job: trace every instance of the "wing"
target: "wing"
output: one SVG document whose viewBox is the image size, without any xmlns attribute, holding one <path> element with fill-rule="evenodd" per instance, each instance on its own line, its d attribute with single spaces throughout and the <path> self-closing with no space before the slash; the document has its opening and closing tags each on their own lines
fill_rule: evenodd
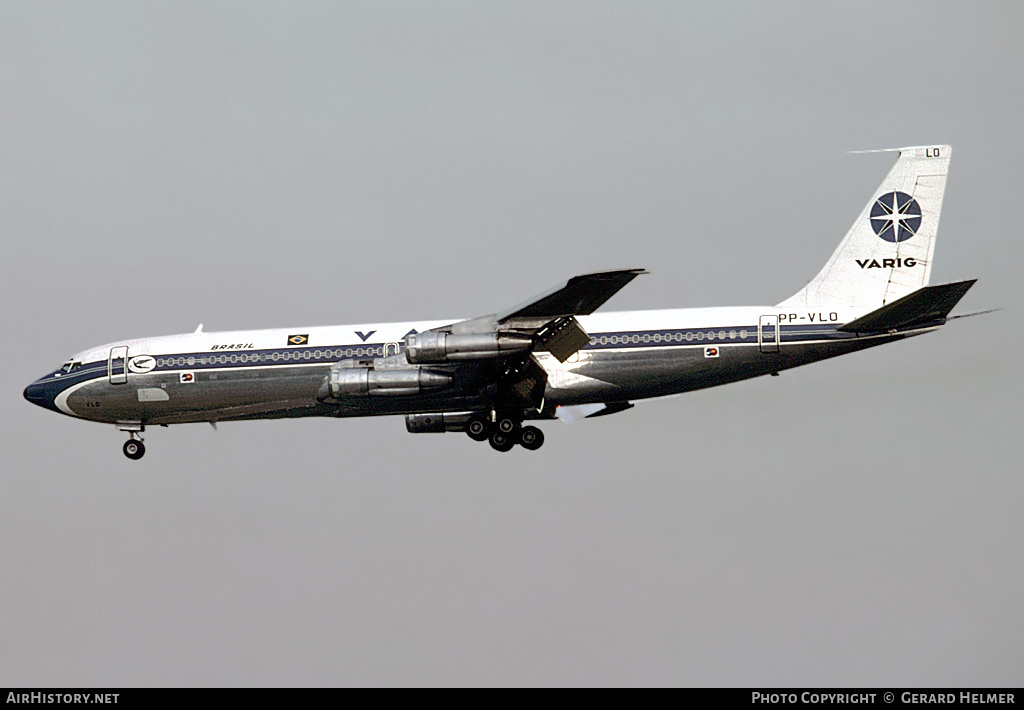
<svg viewBox="0 0 1024 710">
<path fill-rule="evenodd" d="M 411 341 L 433 342 L 438 339 L 430 333 L 449 334 L 449 359 L 480 359 L 483 352 L 492 352 L 495 358 L 510 349 L 518 353 L 537 350 L 550 352 L 562 363 L 587 343 L 589 338 L 574 316 L 591 314 L 638 275 L 648 273 L 643 269 L 622 269 L 575 276 L 563 284 L 548 290 L 523 303 L 501 312 L 445 326 L 413 337 Z M 422 356 L 416 353 L 417 342 L 407 342 L 407 348 L 414 348 L 410 362 Z M 469 336 L 490 337 L 496 342 L 486 341 Z"/>
<path fill-rule="evenodd" d="M 497 315 L 496 320 L 501 326 L 528 331 L 535 328 L 534 335 L 538 349 L 549 352 L 562 363 L 589 342 L 589 337 L 574 316 L 591 314 L 637 276 L 648 272 L 643 269 L 625 269 L 586 274 L 573 277 L 563 284 L 542 293 L 527 301 Z"/>
<path fill-rule="evenodd" d="M 474 363 L 476 372 L 491 373 L 483 376 L 513 400 L 539 407 L 547 380 L 546 372 L 532 355 L 536 352 L 549 352 L 562 363 L 588 343 L 590 338 L 576 319 L 577 315 L 589 315 L 637 276 L 647 272 L 642 269 L 625 269 L 580 275 L 521 304 L 502 312 L 405 336 L 405 362 L 414 365 L 457 365 Z M 487 362 L 493 365 L 481 369 Z"/>
<path fill-rule="evenodd" d="M 534 354 L 547 351 L 563 363 L 591 340 L 575 317 L 592 313 L 644 270 L 628 269 L 577 275 L 561 285 L 506 311 L 406 335 L 401 352 L 368 360 L 346 360 L 333 364 L 315 396 L 318 402 L 338 405 L 367 396 L 422 396 L 466 403 L 467 407 L 511 413 L 511 426 L 527 411 L 542 412 L 548 373 Z"/>
<path fill-rule="evenodd" d="M 648 273 L 643 269 L 624 269 L 586 274 L 573 277 L 563 284 L 548 290 L 527 301 L 497 315 L 496 320 L 500 323 L 515 319 L 532 319 L 541 318 L 552 319 L 559 316 L 578 315 L 590 315 L 638 275 Z"/>
</svg>

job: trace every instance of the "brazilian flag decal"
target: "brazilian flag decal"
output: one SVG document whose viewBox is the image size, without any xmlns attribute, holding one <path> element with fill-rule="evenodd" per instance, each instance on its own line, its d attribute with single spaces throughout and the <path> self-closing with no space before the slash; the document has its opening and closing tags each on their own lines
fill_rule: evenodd
<svg viewBox="0 0 1024 710">
<path fill-rule="evenodd" d="M 289 335 L 287 341 L 288 345 L 295 346 L 304 345 L 308 345 L 308 334 L 296 334 L 292 335 Z"/>
</svg>

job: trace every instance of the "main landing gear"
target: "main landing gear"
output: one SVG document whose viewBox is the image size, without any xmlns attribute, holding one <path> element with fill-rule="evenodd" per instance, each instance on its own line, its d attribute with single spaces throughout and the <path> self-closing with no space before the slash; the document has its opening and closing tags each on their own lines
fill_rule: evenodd
<svg viewBox="0 0 1024 710">
<path fill-rule="evenodd" d="M 468 436 L 476 441 L 488 440 L 492 448 L 500 452 L 508 452 L 517 444 L 528 450 L 537 450 L 543 445 L 544 437 L 543 433 L 539 428 L 532 426 L 522 426 L 522 420 L 509 413 L 500 413 L 494 417 L 493 422 L 483 414 L 473 414 L 467 421 L 465 429 Z"/>
</svg>

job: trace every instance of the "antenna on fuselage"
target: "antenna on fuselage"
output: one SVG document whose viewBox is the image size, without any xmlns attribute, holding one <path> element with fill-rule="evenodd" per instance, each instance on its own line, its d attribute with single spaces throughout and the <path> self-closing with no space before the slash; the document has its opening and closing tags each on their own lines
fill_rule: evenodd
<svg viewBox="0 0 1024 710">
<path fill-rule="evenodd" d="M 202 334 L 203 324 L 201 323 L 194 332 L 194 334 Z"/>
</svg>

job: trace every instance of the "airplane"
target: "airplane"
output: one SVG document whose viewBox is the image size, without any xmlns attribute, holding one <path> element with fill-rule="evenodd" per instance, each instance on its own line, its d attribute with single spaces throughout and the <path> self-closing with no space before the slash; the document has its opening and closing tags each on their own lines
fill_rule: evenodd
<svg viewBox="0 0 1024 710">
<path fill-rule="evenodd" d="M 146 453 L 142 435 L 147 426 L 273 418 L 404 415 L 409 433 L 463 432 L 501 452 L 539 449 L 545 441 L 543 431 L 529 422 L 603 416 L 628 410 L 638 400 L 682 393 L 765 375 L 938 330 L 976 279 L 929 286 L 936 234 L 951 153 L 950 145 L 897 148 L 898 158 L 825 266 L 803 289 L 775 306 L 701 308 L 595 313 L 605 302 L 645 270 L 633 268 L 582 274 L 519 305 L 477 318 L 246 331 L 193 333 L 119 341 L 82 351 L 25 388 L 24 397 L 31 403 L 73 417 L 112 424 L 129 436 L 122 449 L 128 459 L 138 460 Z"/>
</svg>

